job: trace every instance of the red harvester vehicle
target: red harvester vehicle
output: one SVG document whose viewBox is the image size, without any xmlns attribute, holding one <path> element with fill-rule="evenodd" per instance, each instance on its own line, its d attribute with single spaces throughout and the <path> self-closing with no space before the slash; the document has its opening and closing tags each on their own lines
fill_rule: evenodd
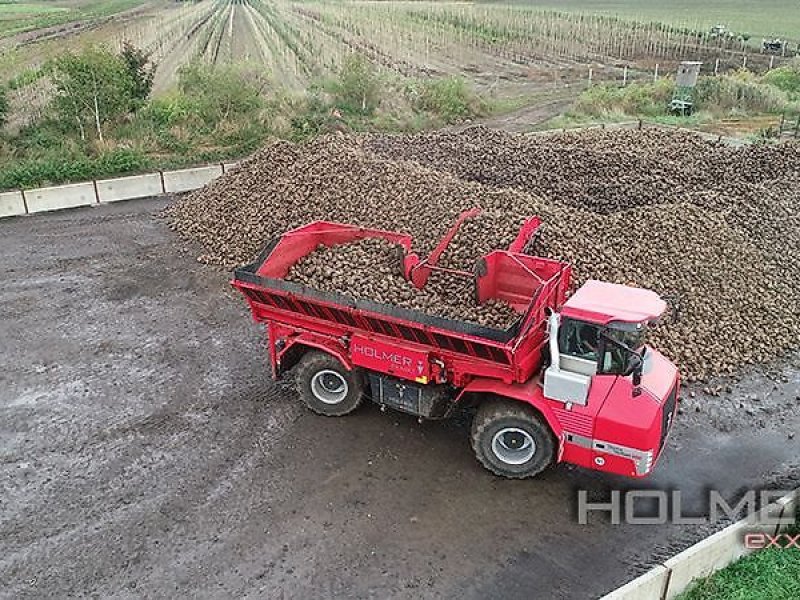
<svg viewBox="0 0 800 600">
<path fill-rule="evenodd" d="M 662 354 L 644 345 L 645 330 L 663 314 L 667 304 L 652 291 L 590 280 L 567 299 L 572 268 L 566 263 L 523 253 L 540 222 L 530 218 L 509 250 L 496 250 L 477 260 L 474 272 L 447 271 L 473 280 L 478 302 L 494 298 L 508 302 L 520 316 L 505 330 L 431 316 L 404 308 L 317 290 L 285 279 L 290 266 L 319 247 L 341 244 L 369 237 L 381 237 L 398 244 L 406 251 L 398 256 L 398 268 L 416 286 L 421 289 L 461 223 L 474 211 L 462 215 L 429 258 L 423 259 L 411 251 L 412 239 L 404 234 L 319 221 L 288 232 L 270 243 L 254 263 L 236 270 L 232 284 L 246 296 L 255 321 L 265 323 L 274 378 L 294 368 L 298 391 L 311 410 L 322 415 L 338 416 L 353 412 L 367 396 L 384 408 L 389 407 L 427 419 L 444 419 L 465 405 L 478 407 L 472 425 L 472 444 L 479 461 L 494 474 L 515 478 L 532 477 L 550 465 L 562 461 L 592 469 L 639 478 L 650 473 L 666 441 L 678 403 L 679 372 Z"/>
</svg>

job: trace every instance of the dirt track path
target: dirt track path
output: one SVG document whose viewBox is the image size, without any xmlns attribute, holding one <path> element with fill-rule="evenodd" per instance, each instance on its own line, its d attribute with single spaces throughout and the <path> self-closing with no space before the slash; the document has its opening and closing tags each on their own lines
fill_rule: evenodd
<svg viewBox="0 0 800 600">
<path fill-rule="evenodd" d="M 327 419 L 307 414 L 289 387 L 270 382 L 261 336 L 241 301 L 226 285 L 226 274 L 198 265 L 153 215 L 164 200 L 148 200 L 0 221 L 0 306 L 0 591 L 7 598 L 119 597 L 412 598 L 592 598 L 611 588 L 664 552 L 684 546 L 700 532 L 673 527 L 613 527 L 601 521 L 583 527 L 575 521 L 575 489 L 588 488 L 601 492 L 630 483 L 563 466 L 535 481 L 515 482 L 497 479 L 478 467 L 470 452 L 464 423 L 424 424 L 368 406 L 349 418 Z M 691 509 L 708 485 L 730 493 L 788 468 L 798 453 L 785 431 L 800 428 L 797 411 L 789 408 L 800 390 L 800 370 L 790 369 L 776 390 L 768 379 L 751 377 L 730 402 L 759 390 L 784 396 L 788 404 L 772 413 L 763 429 L 755 428 L 758 418 L 730 433 L 720 433 L 698 416 L 681 416 L 662 463 L 645 485 L 687 491 Z"/>
</svg>

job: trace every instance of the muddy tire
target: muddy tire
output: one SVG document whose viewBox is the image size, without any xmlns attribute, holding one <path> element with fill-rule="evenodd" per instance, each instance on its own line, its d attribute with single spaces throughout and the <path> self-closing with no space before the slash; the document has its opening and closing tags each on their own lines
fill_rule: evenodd
<svg viewBox="0 0 800 600">
<path fill-rule="evenodd" d="M 323 352 L 312 351 L 304 355 L 295 369 L 296 389 L 310 410 L 324 416 L 343 416 L 357 409 L 363 400 L 364 382 L 362 374 L 356 370 L 348 370 L 334 357 Z"/>
<path fill-rule="evenodd" d="M 488 400 L 480 406 L 472 424 L 471 437 L 473 448 L 480 463 L 491 472 L 499 476 L 518 479 L 536 476 L 553 463 L 556 455 L 556 441 L 549 427 L 535 411 L 518 401 L 504 400 Z"/>
</svg>

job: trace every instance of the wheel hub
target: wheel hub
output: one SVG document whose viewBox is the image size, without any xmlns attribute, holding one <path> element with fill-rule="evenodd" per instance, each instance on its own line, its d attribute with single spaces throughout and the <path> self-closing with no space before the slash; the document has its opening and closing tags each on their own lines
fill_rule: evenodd
<svg viewBox="0 0 800 600">
<path fill-rule="evenodd" d="M 311 391 L 317 399 L 326 404 L 337 404 L 343 400 L 347 395 L 349 388 L 346 379 L 339 373 L 333 370 L 327 369 L 320 371 L 314 375 L 311 381 Z"/>
<path fill-rule="evenodd" d="M 501 461 L 507 464 L 514 465 L 524 464 L 532 458 L 536 451 L 536 445 L 531 435 L 526 431 L 522 429 L 513 427 L 508 427 L 500 430 L 493 436 L 491 445 L 494 455 Z"/>
</svg>

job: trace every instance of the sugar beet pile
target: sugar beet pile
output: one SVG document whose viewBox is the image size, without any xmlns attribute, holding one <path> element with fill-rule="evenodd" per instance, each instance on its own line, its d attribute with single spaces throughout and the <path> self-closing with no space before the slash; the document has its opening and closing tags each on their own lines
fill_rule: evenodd
<svg viewBox="0 0 800 600">
<path fill-rule="evenodd" d="M 480 205 L 486 212 L 465 227 L 441 262 L 457 265 L 510 242 L 522 216 L 537 215 L 545 221 L 537 252 L 573 262 L 577 285 L 589 277 L 655 289 L 669 301 L 675 317 L 654 331 L 654 344 L 674 359 L 691 380 L 734 371 L 747 363 L 760 363 L 798 347 L 800 328 L 800 146 L 793 144 L 729 148 L 684 132 L 597 130 L 541 136 L 514 135 L 478 127 L 461 131 L 402 136 L 327 136 L 306 144 L 274 143 L 206 188 L 177 201 L 165 211 L 172 228 L 205 248 L 204 261 L 230 266 L 249 261 L 269 238 L 318 218 L 409 232 L 421 254 L 432 249 L 461 210 Z M 350 284 L 365 273 L 351 273 Z"/>
<path fill-rule="evenodd" d="M 447 273 L 433 272 L 423 290 L 418 290 L 401 276 L 397 261 L 399 246 L 382 239 L 366 239 L 356 242 L 319 249 L 302 259 L 290 269 L 286 279 L 305 284 L 324 291 L 345 292 L 351 297 L 396 305 L 449 319 L 466 321 L 505 330 L 518 317 L 512 307 L 502 302 L 490 300 L 480 305 L 476 304 L 470 279 Z"/>
</svg>

